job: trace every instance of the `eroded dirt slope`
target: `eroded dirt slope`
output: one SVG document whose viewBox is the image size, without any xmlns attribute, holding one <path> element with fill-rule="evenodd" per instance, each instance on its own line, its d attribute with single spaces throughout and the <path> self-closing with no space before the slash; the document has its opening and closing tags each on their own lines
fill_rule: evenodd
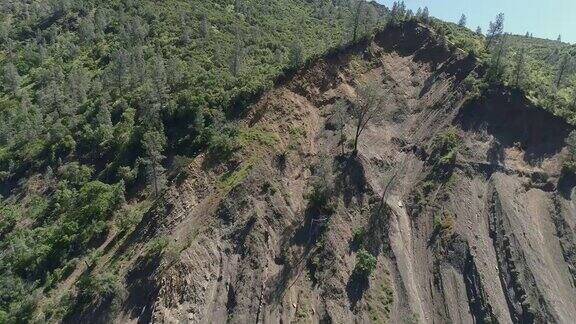
<svg viewBox="0 0 576 324">
<path fill-rule="evenodd" d="M 488 98 L 468 100 L 466 76 L 478 72 L 473 58 L 439 43 L 433 33 L 423 26 L 410 25 L 380 33 L 373 41 L 319 61 L 263 96 L 239 122 L 246 143 L 230 162 L 214 166 L 205 155 L 198 157 L 189 167 L 189 177 L 173 185 L 118 252 L 132 255 L 125 269 L 126 296 L 115 306 L 104 305 L 76 316 L 72 320 L 132 322 L 252 323 L 379 322 L 465 323 L 497 321 L 503 323 L 555 322 L 570 323 L 576 316 L 576 265 L 575 214 L 570 181 L 559 181 L 564 139 L 571 129 L 566 123 L 531 105 L 519 94 L 493 88 Z M 354 102 L 358 84 L 368 80 L 377 81 L 384 92 L 385 116 L 367 127 L 354 158 L 347 146 L 343 154 L 333 108 L 337 99 Z M 353 275 L 359 243 L 377 258 L 376 269 L 366 283 Z M 440 165 L 433 155 L 434 142 L 454 133 L 458 142 L 456 158 Z M 331 208 L 317 208 L 309 201 L 313 188 L 320 178 L 330 185 Z M 150 242 L 160 237 L 170 240 L 162 254 L 149 254 Z M 354 124 L 350 119 L 344 132 L 351 139 Z"/>
</svg>

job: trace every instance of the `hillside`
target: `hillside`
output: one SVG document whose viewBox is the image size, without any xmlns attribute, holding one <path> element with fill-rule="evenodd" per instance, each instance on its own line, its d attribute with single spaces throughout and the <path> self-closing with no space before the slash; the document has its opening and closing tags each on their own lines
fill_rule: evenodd
<svg viewBox="0 0 576 324">
<path fill-rule="evenodd" d="M 500 61 L 502 71 L 500 76 L 494 82 L 523 91 L 534 105 L 542 107 L 563 118 L 572 124 L 576 124 L 576 46 L 561 42 L 527 36 L 505 34 L 499 37 L 490 48 L 486 48 L 486 38 L 464 27 L 434 19 L 431 23 L 438 32 L 446 36 L 447 41 L 453 45 L 473 55 L 488 69 L 495 64 L 495 57 L 498 52 L 498 43 L 502 43 L 503 55 Z"/>
<path fill-rule="evenodd" d="M 103 242 L 113 238 L 120 240 L 131 231 L 142 215 L 161 194 L 167 177 L 172 180 L 189 159 L 209 148 L 231 152 L 235 147 L 226 124 L 226 115 L 232 115 L 254 96 L 269 88 L 283 71 L 351 40 L 354 2 L 343 1 L 337 6 L 320 1 L 288 0 L 284 1 L 96 1 L 38 1 L 4 2 L 0 8 L 0 65 L 2 69 L 0 92 L 0 275 L 0 322 L 28 320 L 37 302 L 88 260 L 96 260 Z M 357 29 L 358 38 L 378 26 L 381 9 L 367 5 L 365 18 Z"/>
<path fill-rule="evenodd" d="M 452 322 L 463 323 L 496 321 L 505 323 L 568 322 L 576 314 L 574 278 L 574 215 L 570 182 L 561 179 L 560 167 L 565 156 L 564 139 L 573 128 L 561 119 L 533 105 L 518 92 L 495 87 L 489 97 L 473 98 L 465 80 L 472 73 L 478 73 L 476 61 L 460 51 L 454 52 L 438 42 L 437 35 L 427 27 L 413 23 L 386 29 L 372 40 L 317 61 L 260 98 L 236 123 L 240 139 L 252 138 L 226 160 L 213 166 L 210 154 L 201 154 L 190 163 L 185 180 L 172 185 L 122 245 L 107 248 L 89 274 L 95 278 L 108 278 L 111 267 L 125 287 L 93 300 L 69 317 L 70 322 L 140 321 L 171 322 L 303 322 Z M 355 155 L 351 150 L 355 122 L 351 119 L 343 124 L 344 143 L 337 121 L 337 102 L 354 103 L 366 82 L 376 82 L 382 94 L 383 116 L 368 125 Z"/>
<path fill-rule="evenodd" d="M 495 48 L 484 48 L 485 37 L 453 24 L 402 15 L 376 4 L 351 1 L 260 0 L 162 1 L 55 1 L 12 2 L 2 7 L 0 66 L 4 68 L 0 107 L 0 323 L 39 322 L 91 323 L 172 322 L 256 323 L 283 322 L 493 322 L 512 323 L 569 322 L 576 314 L 576 233 L 573 188 L 576 183 L 576 142 L 572 101 L 576 75 L 570 66 L 558 87 L 554 85 L 561 59 L 575 50 L 567 44 L 507 34 L 503 74 L 490 80 Z M 514 60 L 523 48 L 527 58 L 523 84 L 514 84 Z M 377 113 L 363 121 L 361 137 L 357 125 L 360 107 L 377 109 Z"/>
</svg>

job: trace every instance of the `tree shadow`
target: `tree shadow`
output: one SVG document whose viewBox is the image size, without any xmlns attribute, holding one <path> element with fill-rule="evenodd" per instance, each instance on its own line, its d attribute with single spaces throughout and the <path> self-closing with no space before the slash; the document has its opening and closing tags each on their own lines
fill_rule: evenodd
<svg viewBox="0 0 576 324">
<path fill-rule="evenodd" d="M 504 147 L 500 144 L 498 140 L 495 140 L 490 143 L 490 147 L 487 151 L 487 161 L 491 164 L 495 165 L 499 165 L 504 163 L 505 155 Z"/>
<path fill-rule="evenodd" d="M 339 174 L 336 178 L 335 185 L 336 192 L 341 195 L 346 207 L 348 207 L 354 199 L 358 202 L 363 201 L 367 183 L 365 173 L 364 167 L 357 155 L 341 155 L 336 158 L 336 162 L 339 167 Z"/>
<path fill-rule="evenodd" d="M 301 254 L 291 264 L 285 262 L 284 258 L 280 259 L 283 266 L 282 270 L 274 280 L 275 284 L 275 289 L 271 294 L 270 301 L 273 303 L 279 303 L 282 299 L 286 290 L 290 287 L 292 279 L 298 277 L 301 271 L 304 271 L 303 265 L 306 264 L 311 252 L 319 239 L 326 228 L 329 215 L 323 215 L 317 207 L 309 203 L 304 213 L 304 222 L 292 231 L 286 231 L 293 233 L 287 242 L 288 246 L 300 246 L 304 248 Z"/>
<path fill-rule="evenodd" d="M 126 309 L 129 311 L 132 318 L 138 318 L 138 323 L 151 323 L 152 309 L 150 306 L 157 292 L 156 285 L 154 281 L 154 275 L 160 264 L 161 257 L 158 255 L 148 257 L 140 257 L 135 267 L 128 272 L 126 276 L 127 296 L 125 304 Z"/>
<path fill-rule="evenodd" d="M 456 123 L 460 125 L 464 131 L 482 132 L 485 127 L 487 132 L 495 138 L 499 145 L 490 150 L 488 158 L 494 160 L 503 159 L 503 152 L 505 148 L 514 147 L 521 147 L 524 152 L 524 161 L 533 166 L 538 165 L 545 159 L 553 156 L 559 153 L 565 145 L 565 140 L 573 128 L 563 120 L 542 108 L 533 106 L 519 91 L 509 91 L 503 88 L 494 90 L 491 94 L 480 99 L 469 103 L 461 109 L 456 119 Z"/>
<path fill-rule="evenodd" d="M 369 286 L 369 281 L 367 277 L 357 272 L 353 272 L 348 281 L 346 288 L 347 296 L 351 304 L 351 309 L 355 309 L 359 300 L 361 300 L 365 292 Z"/>
<path fill-rule="evenodd" d="M 365 244 L 366 249 L 373 255 L 377 257 L 388 247 L 388 241 L 386 240 L 388 236 L 389 222 L 390 216 L 392 215 L 392 211 L 388 205 L 384 203 L 381 208 L 379 204 L 372 206 L 370 216 L 368 223 Z"/>
<path fill-rule="evenodd" d="M 564 199 L 569 200 L 571 199 L 571 195 L 573 190 L 576 185 L 576 176 L 573 174 L 564 172 L 561 176 L 558 182 L 557 188 L 559 193 Z"/>
</svg>

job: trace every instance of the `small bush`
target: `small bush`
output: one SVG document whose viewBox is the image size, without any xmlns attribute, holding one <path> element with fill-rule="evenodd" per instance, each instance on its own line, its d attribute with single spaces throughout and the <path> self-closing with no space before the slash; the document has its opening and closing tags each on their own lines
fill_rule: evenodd
<svg viewBox="0 0 576 324">
<path fill-rule="evenodd" d="M 115 274 L 111 272 L 105 272 L 87 276 L 81 279 L 78 283 L 79 294 L 78 297 L 81 302 L 86 303 L 93 301 L 98 301 L 113 298 L 117 295 L 121 288 L 120 278 Z"/>
<path fill-rule="evenodd" d="M 234 170 L 227 172 L 221 176 L 220 180 L 220 184 L 222 188 L 230 189 L 235 187 L 247 178 L 251 171 L 253 166 L 251 163 L 244 163 Z"/>
<path fill-rule="evenodd" d="M 436 182 L 440 181 L 443 182 L 447 180 L 451 177 L 453 168 L 456 161 L 459 148 L 461 144 L 461 138 L 454 129 L 449 129 L 436 137 L 433 142 L 431 148 L 431 153 L 428 162 L 432 167 L 432 169 L 428 180 L 432 180 Z"/>
<path fill-rule="evenodd" d="M 362 248 L 358 252 L 356 258 L 356 264 L 354 270 L 355 274 L 365 278 L 369 277 L 371 273 L 375 270 L 377 262 L 376 257 L 369 252 Z"/>
<path fill-rule="evenodd" d="M 461 137 L 457 133 L 455 129 L 451 129 L 444 132 L 435 138 L 433 142 L 432 147 L 431 160 L 436 162 L 443 163 L 448 163 L 454 158 L 461 143 Z"/>
<path fill-rule="evenodd" d="M 165 250 L 169 243 L 168 238 L 165 236 L 161 236 L 153 239 L 148 243 L 148 254 L 151 256 L 156 256 L 162 254 L 164 250 Z"/>
<path fill-rule="evenodd" d="M 433 221 L 434 231 L 441 236 L 442 240 L 446 240 L 454 233 L 455 221 L 453 216 L 448 214 L 436 214 Z"/>
<path fill-rule="evenodd" d="M 472 73 L 467 76 L 464 80 L 464 85 L 468 93 L 468 95 L 471 99 L 475 99 L 480 97 L 487 87 L 487 85 L 484 80 L 479 78 L 475 73 Z"/>
<path fill-rule="evenodd" d="M 118 178 L 122 179 L 126 184 L 132 184 L 136 178 L 137 174 L 137 172 L 136 168 L 133 169 L 128 166 L 120 166 L 117 171 L 117 174 Z"/>
</svg>

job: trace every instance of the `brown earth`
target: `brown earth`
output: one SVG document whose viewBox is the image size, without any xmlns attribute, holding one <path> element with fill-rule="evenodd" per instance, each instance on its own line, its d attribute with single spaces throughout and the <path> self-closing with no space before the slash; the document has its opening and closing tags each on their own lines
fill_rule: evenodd
<svg viewBox="0 0 576 324">
<path fill-rule="evenodd" d="M 247 142 L 231 161 L 214 166 L 202 155 L 189 164 L 188 178 L 173 184 L 116 254 L 131 255 L 122 269 L 127 293 L 113 305 L 101 303 L 70 318 L 69 322 L 264 323 L 327 323 L 380 322 L 461 323 L 487 322 L 516 323 L 545 322 L 572 323 L 576 317 L 576 217 L 570 179 L 559 180 L 565 140 L 572 127 L 529 103 L 521 94 L 497 87 L 480 99 L 469 98 L 465 77 L 478 72 L 474 59 L 437 41 L 433 32 L 420 25 L 409 25 L 401 29 L 389 28 L 370 42 L 320 60 L 261 97 L 238 122 Z M 359 82 L 375 79 L 385 93 L 383 118 L 370 124 L 360 140 L 358 156 L 341 152 L 340 135 L 333 119 L 333 105 L 339 99 L 353 102 Z M 450 131 L 462 139 L 455 160 L 440 169 L 432 158 L 433 141 Z M 362 244 L 377 258 L 377 266 L 366 282 L 354 274 L 358 248 L 352 239 L 360 227 L 366 229 Z M 332 192 L 330 208 L 316 208 L 309 200 L 314 183 L 326 183 Z M 148 253 L 150 242 L 160 237 L 170 241 L 161 255 Z M 352 120 L 344 128 L 349 139 L 354 132 Z M 382 194 L 385 203 L 378 213 Z"/>
</svg>

